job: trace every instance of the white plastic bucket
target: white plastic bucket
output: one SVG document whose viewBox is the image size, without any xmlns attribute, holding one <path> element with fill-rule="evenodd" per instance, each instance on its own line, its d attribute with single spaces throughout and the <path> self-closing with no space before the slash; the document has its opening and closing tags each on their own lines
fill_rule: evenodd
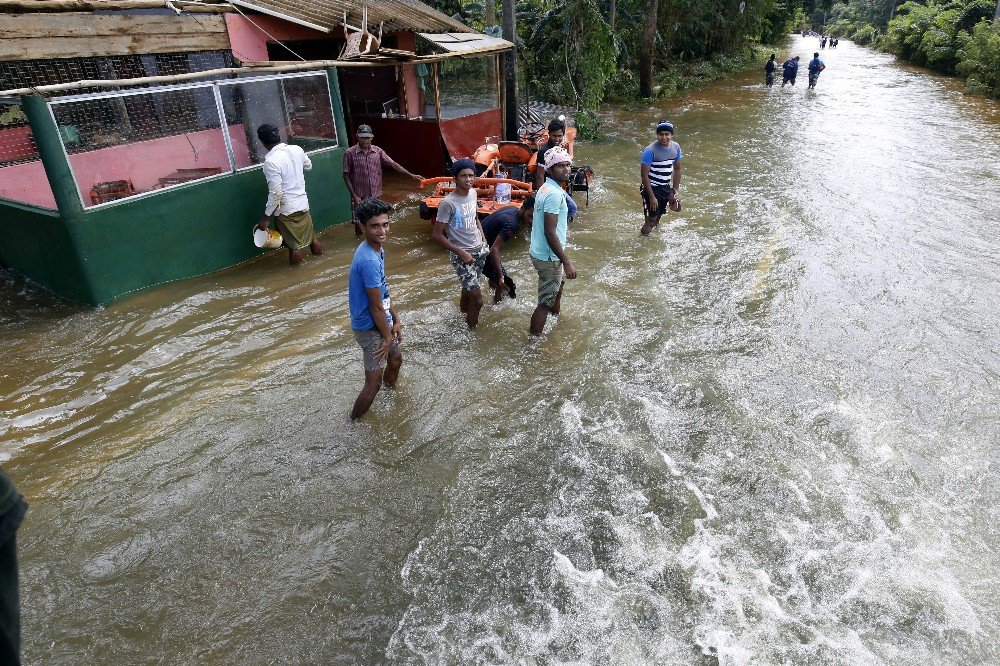
<svg viewBox="0 0 1000 666">
<path fill-rule="evenodd" d="M 255 226 L 253 233 L 253 241 L 256 247 L 261 248 L 277 248 L 281 246 L 283 241 L 281 234 L 276 231 L 269 229 L 265 230 Z"/>
</svg>

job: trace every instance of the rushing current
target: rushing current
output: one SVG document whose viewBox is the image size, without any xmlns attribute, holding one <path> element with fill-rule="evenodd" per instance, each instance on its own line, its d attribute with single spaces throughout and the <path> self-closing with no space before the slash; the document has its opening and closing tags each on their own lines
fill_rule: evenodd
<svg viewBox="0 0 1000 666">
<path fill-rule="evenodd" d="M 166 286 L 96 310 L 67 305 L 18 278 L 6 277 L 1 289 L 0 438 L 5 467 L 32 505 L 20 534 L 24 658 L 27 664 L 776 664 L 994 664 L 1000 662 L 998 441 L 1000 437 L 1000 170 L 1000 106 L 962 93 L 958 84 L 845 42 L 822 55 L 827 65 L 816 91 L 806 91 L 804 65 L 797 87 L 765 89 L 761 69 L 649 107 L 604 109 L 601 141 L 578 143 L 576 157 L 597 172 L 589 203 L 570 229 L 569 252 L 581 276 L 568 284 L 561 316 L 535 341 L 527 333 L 536 282 L 523 238 L 506 245 L 504 257 L 519 287 L 518 299 L 484 307 L 478 331 L 464 327 L 452 267 L 417 214 L 417 196 L 404 191 L 386 249 L 390 288 L 406 326 L 399 390 L 382 392 L 363 421 L 346 417 L 362 384 L 361 355 L 349 328 L 345 276 L 357 239 L 347 225 L 323 234 L 328 253 L 290 269 L 283 252 L 223 273 Z M 639 154 L 664 116 L 676 122 L 683 152 L 683 212 L 669 215 L 649 239 L 640 237 Z M 818 40 L 807 38 L 784 52 L 810 58 Z"/>
</svg>

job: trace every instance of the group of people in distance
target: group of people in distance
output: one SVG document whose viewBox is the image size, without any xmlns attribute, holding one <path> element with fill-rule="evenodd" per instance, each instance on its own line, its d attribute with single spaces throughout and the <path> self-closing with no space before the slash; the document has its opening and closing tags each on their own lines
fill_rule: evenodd
<svg viewBox="0 0 1000 666">
<path fill-rule="evenodd" d="M 789 83 L 793 86 L 795 85 L 800 58 L 799 55 L 782 62 L 783 74 L 782 88 Z M 825 68 L 825 64 L 819 57 L 819 53 L 815 52 L 812 60 L 808 63 L 809 81 L 809 87 L 814 88 L 819 75 Z M 770 88 L 774 83 L 776 67 L 776 54 L 772 53 L 769 59 L 765 65 L 765 85 Z"/>
<path fill-rule="evenodd" d="M 458 159 L 450 167 L 455 186 L 439 204 L 432 234 L 434 242 L 447 251 L 461 289 L 459 306 L 470 329 L 477 326 L 484 301 L 481 281 L 485 274 L 495 303 L 515 294 L 516 285 L 501 261 L 500 251 L 523 226 L 530 226 L 529 257 L 538 276 L 537 304 L 530 317 L 529 334 L 541 335 L 549 315 L 558 316 L 566 280 L 576 279 L 577 271 L 566 251 L 568 223 L 577 209 L 565 186 L 571 174 L 572 155 L 561 145 L 566 126 L 559 120 L 550 124 L 549 143 L 539 149 L 537 187 L 518 207 L 506 206 L 479 221 L 476 188 L 472 187 L 477 167 L 471 158 Z M 385 270 L 385 249 L 393 207 L 381 199 L 381 169 L 383 165 L 420 180 L 371 144 L 372 130 L 363 124 L 358 130 L 359 143 L 345 152 L 344 173 L 352 197 L 354 222 L 363 239 L 354 253 L 347 279 L 351 329 L 362 352 L 366 382 L 352 407 L 351 418 L 358 418 L 368 411 L 383 384 L 394 388 L 402 362 L 403 323 L 391 297 Z M 268 149 L 263 165 L 270 195 L 259 228 L 267 228 L 271 216 L 288 243 L 291 264 L 302 260 L 302 249 L 309 246 L 315 255 L 323 252 L 314 234 L 305 193 L 303 171 L 312 167 L 302 148 L 282 144 L 276 128 L 265 124 L 258 129 L 258 136 Z M 640 162 L 640 193 L 645 214 L 640 233 L 648 236 L 668 209 L 680 212 L 681 205 L 676 193 L 680 185 L 682 150 L 674 139 L 675 126 L 665 119 L 656 125 L 656 139 L 643 150 Z"/>
</svg>

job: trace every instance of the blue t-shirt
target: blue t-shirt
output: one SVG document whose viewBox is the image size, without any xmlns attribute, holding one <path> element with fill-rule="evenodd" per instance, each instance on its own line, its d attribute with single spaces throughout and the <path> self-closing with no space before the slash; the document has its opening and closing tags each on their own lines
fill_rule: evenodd
<svg viewBox="0 0 1000 666">
<path fill-rule="evenodd" d="M 390 300 L 384 268 L 384 249 L 377 252 L 366 242 L 362 242 L 357 249 L 350 267 L 348 291 L 351 324 L 352 330 L 370 330 L 376 327 L 371 311 L 367 288 L 380 288 L 387 322 L 391 326 Z"/>
<path fill-rule="evenodd" d="M 559 257 L 554 254 L 545 236 L 545 226 L 544 221 L 545 213 L 552 213 L 557 215 L 556 233 L 561 245 L 565 246 L 566 242 L 568 211 L 567 197 L 561 187 L 552 178 L 546 178 L 545 182 L 537 192 L 533 216 L 533 222 L 529 252 L 532 257 L 541 260 L 558 261 Z"/>
<path fill-rule="evenodd" d="M 645 148 L 641 156 L 641 164 L 645 165 L 650 167 L 649 179 L 652 186 L 671 186 L 674 163 L 682 158 L 681 146 L 672 139 L 668 147 L 664 147 L 657 140 Z"/>
<path fill-rule="evenodd" d="M 798 62 L 793 59 L 789 59 L 783 63 L 784 76 L 792 77 L 796 75 L 798 67 Z"/>
<path fill-rule="evenodd" d="M 823 61 L 818 58 L 814 58 L 809 62 L 808 67 L 809 72 L 812 73 L 819 74 L 820 70 L 826 66 Z"/>
</svg>

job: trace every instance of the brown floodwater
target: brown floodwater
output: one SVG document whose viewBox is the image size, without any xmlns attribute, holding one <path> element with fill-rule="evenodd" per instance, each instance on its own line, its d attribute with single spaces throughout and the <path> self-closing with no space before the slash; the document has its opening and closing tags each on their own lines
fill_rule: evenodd
<svg viewBox="0 0 1000 666">
<path fill-rule="evenodd" d="M 345 276 L 357 239 L 346 225 L 324 234 L 327 253 L 290 269 L 281 253 L 234 270 L 166 286 L 96 310 L 67 305 L 13 276 L 0 286 L 0 447 L 5 467 L 32 505 L 19 535 L 24 655 L 26 664 L 517 664 L 998 663 L 998 524 L 1000 192 L 1000 106 L 962 93 L 958 84 L 845 42 L 829 51 L 819 86 L 767 90 L 754 72 L 658 104 L 604 109 L 601 141 L 578 143 L 577 157 L 598 172 L 589 205 L 570 229 L 569 250 L 581 277 L 568 285 L 561 315 L 537 341 L 526 335 L 536 281 L 522 238 L 504 248 L 519 298 L 484 309 L 478 331 L 467 331 L 457 307 L 458 282 L 405 191 L 386 250 L 391 292 L 407 327 L 399 390 L 380 394 L 370 415 L 353 424 L 346 416 L 362 382 L 359 351 L 349 329 Z M 683 213 L 670 215 L 650 239 L 639 237 L 638 156 L 662 116 L 675 121 L 684 154 Z M 796 40 L 791 51 L 808 60 L 817 40 Z"/>
</svg>

